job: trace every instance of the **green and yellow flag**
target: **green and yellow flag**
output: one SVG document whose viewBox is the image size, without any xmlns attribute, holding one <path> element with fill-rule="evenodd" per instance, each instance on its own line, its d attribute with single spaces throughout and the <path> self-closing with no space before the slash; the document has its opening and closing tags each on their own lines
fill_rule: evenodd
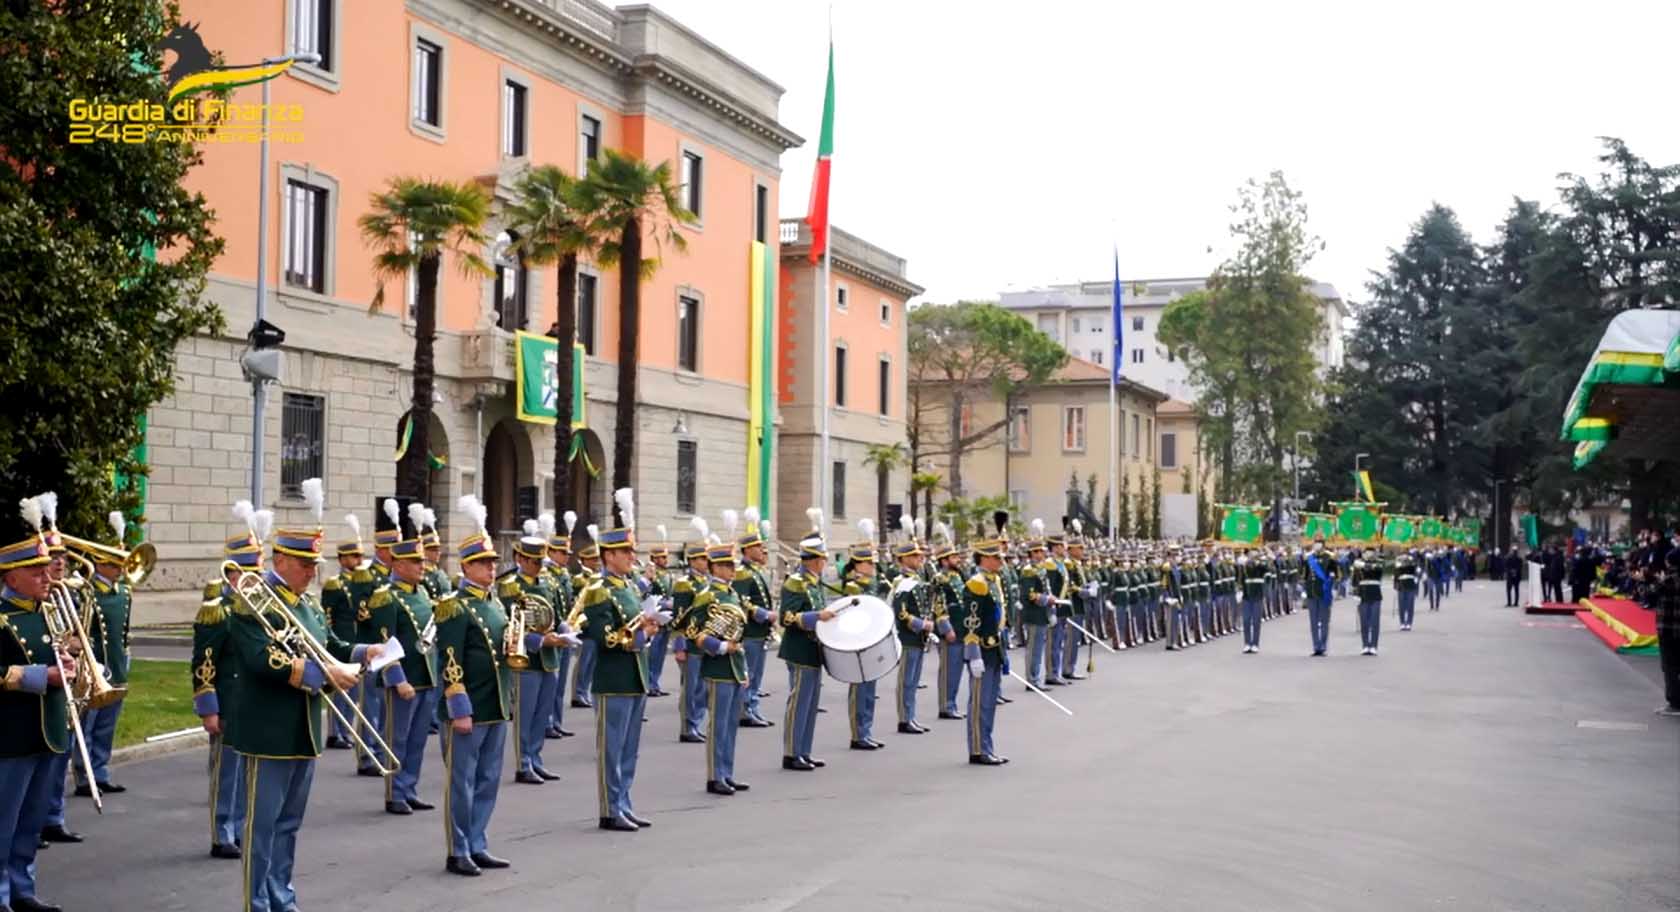
<svg viewBox="0 0 1680 912">
<path fill-rule="evenodd" d="M 1263 535 L 1264 519 L 1267 508 L 1262 506 L 1234 504 L 1215 504 L 1223 513 L 1220 528 L 1219 538 L 1222 543 L 1244 546 L 1251 546 L 1259 543 Z"/>
<path fill-rule="evenodd" d="M 1353 472 L 1355 484 L 1356 495 L 1364 498 L 1366 503 L 1375 503 L 1374 493 L 1369 471 L 1365 470 L 1357 470 Z"/>
</svg>

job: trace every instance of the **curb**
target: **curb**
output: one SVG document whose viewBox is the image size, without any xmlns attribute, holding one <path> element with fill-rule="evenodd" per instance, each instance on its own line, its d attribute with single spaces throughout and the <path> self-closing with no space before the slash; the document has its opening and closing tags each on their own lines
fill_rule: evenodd
<svg viewBox="0 0 1680 912">
<path fill-rule="evenodd" d="M 130 637 L 130 645 L 157 646 L 182 646 L 189 647 L 193 644 L 191 636 L 170 636 L 137 634 Z"/>
<path fill-rule="evenodd" d="M 208 734 L 201 730 L 191 734 L 158 742 L 138 744 L 116 749 L 112 754 L 110 762 L 113 766 L 146 760 L 194 749 L 206 747 L 208 743 Z"/>
</svg>

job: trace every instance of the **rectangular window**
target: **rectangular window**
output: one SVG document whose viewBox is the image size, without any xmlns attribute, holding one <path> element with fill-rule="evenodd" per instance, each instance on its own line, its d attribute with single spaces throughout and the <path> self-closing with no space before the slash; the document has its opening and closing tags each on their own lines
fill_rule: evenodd
<svg viewBox="0 0 1680 912">
<path fill-rule="evenodd" d="M 1155 432 L 1152 418 L 1146 420 L 1147 434 L 1146 438 L 1149 450 L 1148 457 L 1151 462 L 1155 457 Z"/>
<path fill-rule="evenodd" d="M 884 416 L 889 414 L 890 408 L 891 373 L 891 362 L 883 357 L 878 364 L 878 413 Z"/>
<path fill-rule="evenodd" d="M 682 153 L 681 172 L 681 182 L 683 206 L 697 217 L 701 215 L 703 184 L 703 158 L 699 154 L 685 151 Z"/>
<path fill-rule="evenodd" d="M 528 317 L 528 271 L 521 256 L 511 248 L 503 251 L 496 259 L 493 288 L 493 297 L 497 311 L 497 326 L 506 331 L 511 332 L 526 329 Z"/>
<path fill-rule="evenodd" d="M 763 185 L 755 185 L 754 204 L 754 239 L 761 243 L 768 243 L 768 188 Z"/>
<path fill-rule="evenodd" d="M 589 163 L 598 160 L 600 152 L 602 125 L 600 119 L 587 115 L 581 115 L 579 133 L 580 162 L 578 172 L 580 178 L 586 176 Z"/>
<path fill-rule="evenodd" d="M 441 126 L 442 47 L 425 39 L 416 39 L 413 56 L 413 96 L 412 107 L 414 120 L 435 127 Z"/>
<path fill-rule="evenodd" d="M 689 440 L 678 440 L 677 448 L 676 513 L 692 515 L 696 512 L 697 469 L 697 441 Z"/>
<path fill-rule="evenodd" d="M 880 306 L 880 321 L 883 326 L 890 326 L 892 313 L 891 302 L 887 299 L 881 299 Z"/>
<path fill-rule="evenodd" d="M 1063 431 L 1064 435 L 1062 449 L 1068 452 L 1077 452 L 1085 450 L 1085 411 L 1083 406 L 1068 406 L 1063 409 Z"/>
<path fill-rule="evenodd" d="M 528 90 L 525 86 L 510 80 L 504 83 L 503 102 L 503 143 L 502 154 L 507 157 L 524 157 L 527 153 L 526 99 Z"/>
<path fill-rule="evenodd" d="M 1025 510 L 1027 495 L 1027 491 L 1018 489 L 1010 491 L 1010 502 L 1014 511 L 1020 512 Z"/>
<path fill-rule="evenodd" d="M 1057 316 L 1053 314 L 1038 314 L 1036 322 L 1038 331 L 1049 337 L 1053 340 L 1060 341 Z"/>
<path fill-rule="evenodd" d="M 678 332 L 678 368 L 685 371 L 698 372 L 698 326 L 700 303 L 698 299 L 687 296 L 679 296 Z"/>
<path fill-rule="evenodd" d="M 1128 413 L 1122 410 L 1119 417 L 1118 439 L 1119 451 L 1119 455 L 1123 457 L 1128 453 L 1126 433 L 1125 434 L 1126 420 Z"/>
<path fill-rule="evenodd" d="M 596 354 L 598 276 L 580 272 L 577 277 L 577 287 L 578 293 L 576 322 L 578 341 L 584 348 L 586 354 L 592 356 Z"/>
<path fill-rule="evenodd" d="M 1103 353 L 1101 349 L 1093 349 L 1091 353 L 1091 359 L 1094 364 L 1101 365 L 1103 364 Z"/>
<path fill-rule="evenodd" d="M 1008 436 L 1008 447 L 1011 452 L 1018 453 L 1030 452 L 1031 445 L 1030 410 L 1027 406 L 1017 406 L 1012 409 L 1012 413 Z"/>
<path fill-rule="evenodd" d="M 1168 363 L 1172 363 L 1176 360 L 1175 353 L 1172 349 L 1168 348 L 1166 354 L 1166 358 Z"/>
<path fill-rule="evenodd" d="M 333 0 L 294 0 L 293 15 L 293 54 L 319 54 L 320 62 L 311 65 L 319 70 L 334 71 L 332 26 L 334 19 Z"/>
<path fill-rule="evenodd" d="M 1135 348 L 1131 350 L 1131 361 L 1135 364 L 1142 364 L 1144 360 L 1144 350 L 1141 348 Z"/>
<path fill-rule="evenodd" d="M 285 240 L 284 276 L 286 284 L 320 293 L 325 291 L 327 220 L 327 190 L 296 180 L 288 180 L 286 195 L 288 236 Z"/>
<path fill-rule="evenodd" d="M 1176 433 L 1163 433 L 1160 438 L 1161 468 L 1177 468 L 1176 451 Z"/>
<path fill-rule="evenodd" d="M 1132 329 L 1135 331 L 1143 331 L 1145 326 L 1145 318 L 1141 316 L 1134 316 L 1132 319 Z"/>
<path fill-rule="evenodd" d="M 846 515 L 845 507 L 846 503 L 845 493 L 846 485 L 846 463 L 842 461 L 835 461 L 832 465 L 831 473 L 832 493 L 831 514 L 832 518 L 843 519 Z"/>
<path fill-rule="evenodd" d="M 847 351 L 845 347 L 839 345 L 835 350 L 834 399 L 836 407 L 846 407 L 847 372 Z"/>
<path fill-rule="evenodd" d="M 836 308 L 841 312 L 846 312 L 848 308 L 848 289 L 844 286 L 836 286 Z"/>
<path fill-rule="evenodd" d="M 1131 435 L 1132 443 L 1131 452 L 1134 458 L 1142 457 L 1141 423 L 1139 415 L 1133 414 L 1131 420 Z"/>
<path fill-rule="evenodd" d="M 281 496 L 297 498 L 301 496 L 301 484 L 305 479 L 323 477 L 324 419 L 324 397 L 287 392 L 283 394 L 281 438 Z"/>
<path fill-rule="evenodd" d="M 1071 317 L 1071 333 L 1077 333 L 1081 331 L 1081 320 L 1077 317 Z"/>
</svg>

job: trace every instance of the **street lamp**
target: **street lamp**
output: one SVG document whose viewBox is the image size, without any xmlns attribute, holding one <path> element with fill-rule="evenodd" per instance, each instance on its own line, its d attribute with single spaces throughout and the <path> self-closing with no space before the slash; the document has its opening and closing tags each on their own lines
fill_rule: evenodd
<svg viewBox="0 0 1680 912">
<path fill-rule="evenodd" d="M 1294 445 L 1292 457 L 1294 480 L 1294 498 L 1297 502 L 1295 506 L 1298 510 L 1300 497 L 1299 488 L 1299 452 L 1302 437 L 1306 437 L 1310 444 L 1312 433 L 1308 431 L 1296 431 L 1294 435 Z"/>
<path fill-rule="evenodd" d="M 260 143 L 259 201 L 258 218 L 259 222 L 254 333 L 264 326 L 266 309 L 270 151 L 269 144 L 271 78 L 262 81 L 262 123 Z M 260 508 L 264 505 L 263 495 L 264 387 L 269 380 L 259 375 L 252 375 L 253 412 L 251 450 L 251 502 Z M 322 59 L 319 54 L 311 52 L 266 58 L 261 61 L 264 66 L 288 62 L 319 63 Z"/>
</svg>

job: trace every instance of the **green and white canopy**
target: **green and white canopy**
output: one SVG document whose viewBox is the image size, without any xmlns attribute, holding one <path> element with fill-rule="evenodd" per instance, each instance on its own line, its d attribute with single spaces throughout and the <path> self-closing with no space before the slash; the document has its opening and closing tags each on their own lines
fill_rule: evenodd
<svg viewBox="0 0 1680 912">
<path fill-rule="evenodd" d="M 1607 450 L 1618 458 L 1671 459 L 1680 449 L 1680 310 L 1639 310 L 1623 312 L 1614 318 L 1600 340 L 1571 397 L 1564 416 L 1560 438 L 1575 442 L 1574 467 L 1580 469 Z"/>
</svg>

